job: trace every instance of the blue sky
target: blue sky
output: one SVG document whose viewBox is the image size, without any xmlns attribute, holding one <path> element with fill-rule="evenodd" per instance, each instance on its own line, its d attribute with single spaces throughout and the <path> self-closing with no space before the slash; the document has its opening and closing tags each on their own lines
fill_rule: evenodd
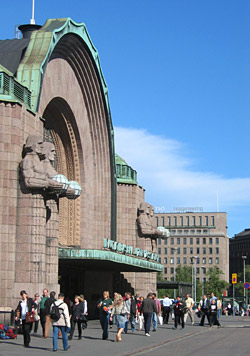
<svg viewBox="0 0 250 356">
<path fill-rule="evenodd" d="M 113 0 L 69 1 L 49 0 L 35 0 L 35 19 L 37 24 L 43 25 L 48 18 L 71 17 L 75 22 L 85 22 L 93 42 L 98 50 L 104 75 L 109 88 L 110 103 L 115 133 L 116 150 L 138 173 L 138 181 L 146 190 L 146 199 L 155 206 L 164 206 L 167 211 L 172 211 L 174 207 L 191 206 L 203 207 L 205 211 L 217 211 L 217 189 L 219 193 L 219 211 L 228 212 L 228 234 L 232 236 L 250 226 L 250 159 L 249 154 L 250 116 L 250 0 L 129 0 L 125 1 Z M 32 0 L 13 0 L 8 2 L 1 0 L 1 14 L 5 13 L 0 22 L 0 39 L 13 38 L 15 25 L 30 23 Z"/>
</svg>

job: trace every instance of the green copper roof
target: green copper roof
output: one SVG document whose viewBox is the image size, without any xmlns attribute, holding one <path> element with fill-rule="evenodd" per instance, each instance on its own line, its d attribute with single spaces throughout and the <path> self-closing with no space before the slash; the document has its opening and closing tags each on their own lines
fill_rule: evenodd
<svg viewBox="0 0 250 356">
<path fill-rule="evenodd" d="M 137 172 L 130 167 L 124 159 L 119 156 L 120 155 L 115 154 L 116 167 L 116 171 L 117 181 L 119 183 L 129 184 L 133 184 L 133 185 L 137 184 Z"/>
</svg>

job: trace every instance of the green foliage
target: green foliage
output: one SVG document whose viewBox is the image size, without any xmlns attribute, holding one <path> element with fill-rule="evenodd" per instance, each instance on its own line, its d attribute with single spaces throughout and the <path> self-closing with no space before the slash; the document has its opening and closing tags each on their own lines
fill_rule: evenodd
<svg viewBox="0 0 250 356">
<path fill-rule="evenodd" d="M 192 267 L 190 266 L 186 266 L 178 265 L 178 267 L 176 269 L 176 281 L 180 282 L 179 281 L 192 283 Z"/>
<path fill-rule="evenodd" d="M 237 278 L 237 284 L 235 284 L 235 295 L 238 296 L 244 296 L 244 272 L 240 272 L 242 273 L 238 273 Z M 250 283 L 250 265 L 247 265 L 245 266 L 246 282 Z"/>
<path fill-rule="evenodd" d="M 209 268 L 207 273 L 206 274 L 207 278 L 207 282 L 204 284 L 204 288 L 205 294 L 210 295 L 212 291 L 215 295 L 215 296 L 220 297 L 225 289 L 227 289 L 228 285 L 228 283 L 220 278 L 223 273 L 220 269 L 219 271 L 216 266 Z"/>
</svg>

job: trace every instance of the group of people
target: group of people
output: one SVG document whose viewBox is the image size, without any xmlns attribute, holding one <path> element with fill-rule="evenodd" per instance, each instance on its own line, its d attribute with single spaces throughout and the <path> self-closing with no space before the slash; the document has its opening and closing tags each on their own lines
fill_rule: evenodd
<svg viewBox="0 0 250 356">
<path fill-rule="evenodd" d="M 31 339 L 30 335 L 34 323 L 34 333 L 37 333 L 39 321 L 42 329 L 42 336 L 46 339 L 49 334 L 50 325 L 52 324 L 53 330 L 53 351 L 57 351 L 58 347 L 58 336 L 62 335 L 63 347 L 66 352 L 70 347 L 68 344 L 68 339 L 72 339 L 76 324 L 78 328 L 78 339 L 81 339 L 82 329 L 87 328 L 87 314 L 88 316 L 87 302 L 84 298 L 84 295 L 77 295 L 74 299 L 74 303 L 71 303 L 69 299 L 64 297 L 64 294 L 60 293 L 56 300 L 56 292 L 51 291 L 49 295 L 49 291 L 45 288 L 41 297 L 36 292 L 34 299 L 29 297 L 26 291 L 22 290 L 20 293 L 21 299 L 19 302 L 15 312 L 15 318 L 17 325 L 20 325 L 23 335 L 24 347 L 29 347 Z"/>
</svg>

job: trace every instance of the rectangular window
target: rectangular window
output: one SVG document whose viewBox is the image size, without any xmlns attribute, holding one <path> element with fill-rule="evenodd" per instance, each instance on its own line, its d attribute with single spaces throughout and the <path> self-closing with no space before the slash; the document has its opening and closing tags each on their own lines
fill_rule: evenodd
<svg viewBox="0 0 250 356">
<path fill-rule="evenodd" d="M 190 224 L 189 220 L 189 216 L 187 216 L 186 219 L 186 226 L 189 226 Z"/>
<path fill-rule="evenodd" d="M 164 254 L 167 254 L 167 248 L 164 248 Z"/>
<path fill-rule="evenodd" d="M 200 244 L 200 238 L 196 238 L 196 244 Z"/>
<path fill-rule="evenodd" d="M 206 257 L 203 257 L 202 259 L 202 263 L 205 264 L 206 264 Z"/>
<path fill-rule="evenodd" d="M 174 226 L 177 226 L 177 218 L 178 217 L 174 216 Z"/>
<path fill-rule="evenodd" d="M 198 264 L 200 264 L 200 259 L 201 258 L 197 257 L 196 262 Z"/>
<path fill-rule="evenodd" d="M 196 248 L 196 253 L 199 254 L 200 252 L 200 248 L 198 248 L 200 247 Z"/>
<path fill-rule="evenodd" d="M 159 226 L 158 221 L 158 217 L 155 217 L 156 221 L 156 226 L 158 227 Z"/>
<path fill-rule="evenodd" d="M 192 218 L 193 222 L 192 220 L 192 225 L 195 226 L 195 216 L 193 216 Z"/>
<path fill-rule="evenodd" d="M 193 248 L 191 246 L 190 250 L 190 254 L 193 255 Z"/>
<path fill-rule="evenodd" d="M 216 264 L 219 264 L 219 259 L 220 258 L 216 257 Z"/>
<path fill-rule="evenodd" d="M 178 230 L 178 235 L 181 235 L 182 234 L 182 230 Z"/>
<path fill-rule="evenodd" d="M 171 217 L 170 216 L 166 219 L 168 219 L 168 226 L 171 226 Z"/>
<path fill-rule="evenodd" d="M 187 264 L 187 258 L 185 257 L 183 257 L 183 264 Z"/>
<path fill-rule="evenodd" d="M 177 248 L 177 254 L 180 254 L 180 248 Z"/>
<path fill-rule="evenodd" d="M 174 238 L 171 238 L 171 245 L 174 245 Z"/>
<path fill-rule="evenodd" d="M 158 241 L 158 245 L 161 245 L 161 238 L 159 238 Z"/>
<path fill-rule="evenodd" d="M 203 244 L 206 244 L 206 238 L 203 238 Z"/>
<path fill-rule="evenodd" d="M 209 254 L 210 254 L 214 253 L 212 252 L 212 248 L 209 248 Z"/>
<path fill-rule="evenodd" d="M 164 273 L 167 274 L 167 267 L 164 268 Z"/>
<path fill-rule="evenodd" d="M 219 254 L 219 248 L 217 246 L 216 250 L 216 254 Z"/>
<path fill-rule="evenodd" d="M 211 216 L 211 225 L 214 226 L 215 226 L 214 216 Z"/>
<path fill-rule="evenodd" d="M 177 257 L 177 264 L 180 264 L 180 257 Z"/>
<path fill-rule="evenodd" d="M 171 267 L 171 274 L 174 274 L 174 269 L 175 268 Z"/>
<path fill-rule="evenodd" d="M 208 216 L 205 216 L 205 225 L 208 226 Z"/>
<path fill-rule="evenodd" d="M 210 239 L 209 237 L 209 244 L 212 245 L 212 241 L 213 242 L 211 237 Z"/>
<path fill-rule="evenodd" d="M 199 225 L 202 226 L 202 216 L 199 216 Z"/>
<path fill-rule="evenodd" d="M 159 257 L 159 263 L 161 263 L 161 257 Z"/>
<path fill-rule="evenodd" d="M 183 216 L 180 216 L 180 226 L 183 226 Z"/>
<path fill-rule="evenodd" d="M 183 244 L 186 245 L 187 241 L 187 239 L 185 238 L 183 238 Z"/>
<path fill-rule="evenodd" d="M 172 230 L 171 233 L 173 235 L 177 234 L 176 233 L 176 230 Z"/>
<path fill-rule="evenodd" d="M 174 264 L 174 258 L 171 257 L 170 260 L 170 264 Z"/>
<path fill-rule="evenodd" d="M 180 245 L 180 238 L 178 236 L 177 240 L 177 244 Z"/>
<path fill-rule="evenodd" d="M 161 217 L 162 221 L 162 226 L 166 226 L 165 225 L 164 217 Z"/>
<path fill-rule="evenodd" d="M 204 229 L 203 232 L 203 234 L 208 234 L 208 230 Z"/>
<path fill-rule="evenodd" d="M 197 230 L 197 234 L 201 234 L 201 230 L 199 230 L 201 229 Z"/>
<path fill-rule="evenodd" d="M 209 264 L 212 264 L 213 262 L 213 260 L 211 256 L 209 259 Z"/>
<path fill-rule="evenodd" d="M 190 240 L 190 244 L 193 244 L 193 238 L 191 236 Z"/>
<path fill-rule="evenodd" d="M 203 247 L 203 254 L 206 254 L 206 249 L 207 248 Z"/>
<path fill-rule="evenodd" d="M 164 264 L 167 264 L 167 258 L 165 256 L 164 260 Z"/>
<path fill-rule="evenodd" d="M 186 235 L 189 234 L 189 230 L 184 230 L 184 234 Z"/>
<path fill-rule="evenodd" d="M 183 248 L 183 254 L 187 254 L 187 248 L 185 248 L 187 247 Z"/>
<path fill-rule="evenodd" d="M 167 245 L 167 241 L 169 240 L 165 239 L 164 241 L 164 245 Z"/>
<path fill-rule="evenodd" d="M 161 254 L 161 248 L 158 248 L 158 254 Z"/>
<path fill-rule="evenodd" d="M 206 269 L 207 268 L 203 267 L 203 274 L 206 274 Z"/>
<path fill-rule="evenodd" d="M 200 268 L 198 266 L 196 269 L 196 273 L 199 274 L 200 272 Z"/>
<path fill-rule="evenodd" d="M 192 235 L 195 234 L 195 230 L 192 229 L 190 232 Z"/>
<path fill-rule="evenodd" d="M 219 244 L 219 238 L 216 238 L 216 244 Z"/>
</svg>

